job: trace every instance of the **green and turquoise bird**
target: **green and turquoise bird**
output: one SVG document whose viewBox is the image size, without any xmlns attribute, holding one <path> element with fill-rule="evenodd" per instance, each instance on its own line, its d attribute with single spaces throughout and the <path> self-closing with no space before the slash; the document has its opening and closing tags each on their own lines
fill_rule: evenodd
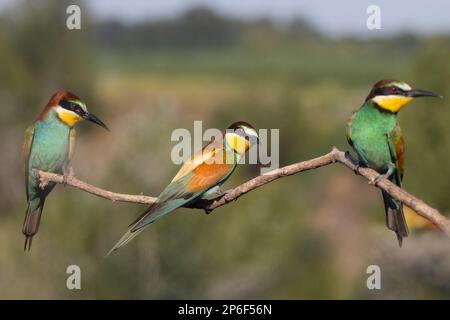
<svg viewBox="0 0 450 320">
<path fill-rule="evenodd" d="M 440 96 L 427 90 L 412 89 L 406 82 L 390 80 L 381 80 L 375 84 L 360 109 L 353 113 L 348 122 L 347 129 L 347 141 L 357 153 L 361 165 L 374 169 L 382 175 L 370 183 L 375 183 L 384 177 L 401 187 L 404 170 L 404 154 L 405 150 L 402 132 L 397 120 L 397 112 L 414 98 L 419 97 L 438 97 Z M 404 237 L 407 237 L 409 232 L 403 212 L 403 204 L 384 191 L 382 191 L 386 215 L 386 223 L 388 228 L 396 233 L 400 247 Z"/>
<path fill-rule="evenodd" d="M 67 91 L 58 91 L 51 98 L 33 125 L 26 130 L 23 147 L 23 151 L 25 163 L 25 173 L 26 193 L 28 206 L 23 227 L 23 233 L 26 237 L 24 250 L 30 250 L 33 236 L 37 233 L 46 197 L 54 187 L 55 183 L 49 183 L 42 189 L 35 170 L 41 170 L 61 174 L 63 173 L 66 181 L 70 168 L 70 161 L 74 152 L 75 140 L 75 132 L 74 125 L 81 120 L 85 119 L 97 124 L 108 130 L 106 125 L 94 115 L 88 112 L 85 104 L 75 95 Z"/>
<path fill-rule="evenodd" d="M 192 156 L 190 160 L 186 161 L 168 186 L 162 192 L 155 203 L 148 208 L 141 216 L 130 225 L 129 229 L 110 251 L 107 255 L 126 244 L 157 219 L 171 212 L 180 207 L 196 201 L 201 198 L 207 199 L 216 194 L 220 186 L 229 178 L 236 168 L 239 162 L 252 145 L 258 142 L 258 135 L 256 131 L 250 124 L 241 121 L 233 124 L 224 132 L 220 138 L 214 139 L 201 150 Z"/>
</svg>

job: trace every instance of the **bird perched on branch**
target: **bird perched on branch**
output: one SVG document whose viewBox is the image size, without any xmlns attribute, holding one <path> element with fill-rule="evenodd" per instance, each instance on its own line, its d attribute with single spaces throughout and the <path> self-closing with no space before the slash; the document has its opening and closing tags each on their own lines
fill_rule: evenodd
<svg viewBox="0 0 450 320">
<path fill-rule="evenodd" d="M 439 97 L 439 95 L 429 91 L 411 88 L 407 83 L 401 81 L 387 80 L 381 80 L 374 85 L 361 108 L 352 114 L 347 125 L 347 141 L 357 153 L 361 165 L 372 168 L 381 174 L 370 183 L 376 184 L 381 178 L 386 178 L 400 187 L 404 171 L 404 141 L 401 129 L 397 121 L 397 113 L 414 98 L 421 97 Z M 403 212 L 403 204 L 384 191 L 382 193 L 386 214 L 386 223 L 388 228 L 396 233 L 401 248 L 403 238 L 408 236 L 408 227 Z"/>
<path fill-rule="evenodd" d="M 185 162 L 171 182 L 162 192 L 155 203 L 148 208 L 141 216 L 130 225 L 129 229 L 109 252 L 108 255 L 126 244 L 141 232 L 149 225 L 159 218 L 171 212 L 180 207 L 204 198 L 208 199 L 212 196 L 217 195 L 220 186 L 229 178 L 236 168 L 240 160 L 251 147 L 258 142 L 258 135 L 255 129 L 249 124 L 245 122 L 236 122 L 229 127 L 222 135 L 219 139 L 213 140 L 201 150 L 192 156 L 190 160 Z"/>
<path fill-rule="evenodd" d="M 75 95 L 67 91 L 57 91 L 50 99 L 48 103 L 39 116 L 35 123 L 26 130 L 23 147 L 23 151 L 25 163 L 25 175 L 26 191 L 28 206 L 23 227 L 23 232 L 26 238 L 24 246 L 24 250 L 30 250 L 33 236 L 37 233 L 46 197 L 54 187 L 56 183 L 49 183 L 41 189 L 39 178 L 35 170 L 41 170 L 60 174 L 64 174 L 65 182 L 71 170 L 70 163 L 74 150 L 76 136 L 74 126 L 78 122 L 84 119 L 99 125 L 108 130 L 107 126 L 98 118 L 87 110 L 86 105 Z"/>
</svg>

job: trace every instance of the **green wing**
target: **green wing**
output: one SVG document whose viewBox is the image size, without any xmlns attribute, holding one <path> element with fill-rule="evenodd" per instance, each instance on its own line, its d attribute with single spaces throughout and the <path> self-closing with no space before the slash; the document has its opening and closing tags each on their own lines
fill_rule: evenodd
<svg viewBox="0 0 450 320">
<path fill-rule="evenodd" d="M 395 128 L 387 135 L 389 148 L 392 161 L 396 166 L 395 181 L 398 186 L 401 186 L 401 182 L 403 178 L 404 168 L 404 141 L 402 132 L 400 126 L 397 124 Z"/>
<path fill-rule="evenodd" d="M 159 196 L 157 201 L 151 206 L 136 220 L 131 224 L 129 229 L 108 253 L 108 254 L 125 245 L 141 232 L 150 224 L 162 216 L 167 214 L 178 208 L 183 206 L 193 201 L 212 188 L 223 183 L 232 173 L 237 165 L 223 165 L 207 164 L 203 163 L 190 172 L 184 175 L 177 180 L 170 183 Z"/>
<path fill-rule="evenodd" d="M 162 216 L 194 200 L 203 193 L 203 191 L 194 193 L 188 192 L 186 187 L 187 183 L 192 177 L 193 173 L 191 172 L 178 180 L 169 184 L 160 195 L 157 201 L 152 205 L 141 215 L 134 222 L 130 224 L 129 229 L 120 239 L 108 253 L 108 255 L 119 248 L 125 245 L 144 230 L 146 226 L 147 226 Z"/>
<path fill-rule="evenodd" d="M 132 224 L 133 226 L 131 230 L 133 232 L 151 223 L 160 217 L 194 200 L 212 188 L 223 183 L 232 173 L 236 167 L 236 164 L 214 164 L 202 163 L 189 173 L 170 183 L 161 194 L 155 204 L 146 210 L 144 214 Z"/>
<path fill-rule="evenodd" d="M 29 173 L 29 160 L 31 152 L 33 142 L 34 138 L 34 133 L 35 129 L 33 124 L 26 129 L 24 137 L 24 141 L 22 149 L 23 159 L 25 167 L 25 182 L 27 199 L 28 201 L 29 195 L 28 191 Z"/>
<path fill-rule="evenodd" d="M 382 191 L 386 214 L 386 223 L 389 229 L 395 231 L 398 239 L 399 245 L 401 247 L 403 238 L 408 236 L 409 232 L 403 211 L 403 204 L 399 201 L 393 198 L 384 191 Z M 400 187 L 403 176 L 404 168 L 404 141 L 401 129 L 397 124 L 396 126 L 392 131 L 387 134 L 387 138 L 392 162 L 395 164 L 396 169 L 394 175 L 390 178 L 394 183 Z"/>
</svg>

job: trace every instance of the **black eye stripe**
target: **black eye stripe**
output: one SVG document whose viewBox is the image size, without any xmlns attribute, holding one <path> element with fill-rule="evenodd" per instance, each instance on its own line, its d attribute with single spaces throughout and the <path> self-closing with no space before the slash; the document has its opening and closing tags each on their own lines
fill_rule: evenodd
<svg viewBox="0 0 450 320">
<path fill-rule="evenodd" d="M 374 90 L 375 95 L 393 95 L 391 94 L 401 95 L 405 93 L 405 91 L 397 87 L 395 87 L 396 92 L 394 92 L 392 91 L 393 87 L 381 87 L 383 88 L 378 88 Z"/>
<path fill-rule="evenodd" d="M 69 101 L 65 100 L 61 100 L 59 104 L 62 107 L 66 109 L 70 110 L 71 106 L 71 103 Z"/>
<path fill-rule="evenodd" d="M 69 101 L 65 100 L 61 100 L 59 104 L 62 107 L 70 111 L 72 111 L 78 114 L 82 115 L 84 112 L 84 110 L 76 103 Z"/>
</svg>

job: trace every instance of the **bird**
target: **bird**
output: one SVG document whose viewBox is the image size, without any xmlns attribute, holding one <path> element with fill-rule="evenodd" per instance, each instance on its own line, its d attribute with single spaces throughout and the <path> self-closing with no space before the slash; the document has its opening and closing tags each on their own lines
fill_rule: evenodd
<svg viewBox="0 0 450 320">
<path fill-rule="evenodd" d="M 403 207 L 405 218 L 406 221 L 410 231 L 413 232 L 420 232 L 424 231 L 437 230 L 437 228 L 435 224 L 419 215 L 413 210 L 407 206 L 405 204 Z"/>
<path fill-rule="evenodd" d="M 85 103 L 80 100 L 75 94 L 65 90 L 59 90 L 51 96 L 50 100 L 39 115 L 37 119 L 25 132 L 23 147 L 23 152 L 25 167 L 25 176 L 26 196 L 28 205 L 22 231 L 25 237 L 24 251 L 30 251 L 33 237 L 38 231 L 45 200 L 56 184 L 51 182 L 41 188 L 39 178 L 35 170 L 41 170 L 64 175 L 64 185 L 72 170 L 70 164 L 74 151 L 76 137 L 75 124 L 84 119 L 94 123 L 108 130 L 107 126 L 97 117 L 88 111 Z"/>
<path fill-rule="evenodd" d="M 184 163 L 169 185 L 161 192 L 156 201 L 132 223 L 129 225 L 129 229 L 108 253 L 107 256 L 119 248 L 125 245 L 156 220 L 180 207 L 194 202 L 200 199 L 210 199 L 220 195 L 220 186 L 229 178 L 236 168 L 238 163 L 248 150 L 254 145 L 259 143 L 258 133 L 248 122 L 240 121 L 232 124 L 224 131 L 220 137 L 214 138 L 198 152 L 193 155 L 189 160 Z"/>
<path fill-rule="evenodd" d="M 420 97 L 441 97 L 437 94 L 428 90 L 414 89 L 405 82 L 396 80 L 382 80 L 375 83 L 361 107 L 350 116 L 347 125 L 347 141 L 358 155 L 359 165 L 371 168 L 381 174 L 368 183 L 375 184 L 385 177 L 398 186 L 401 187 L 404 172 L 405 152 L 404 138 L 397 117 L 398 112 L 406 105 L 414 99 Z M 403 240 L 409 233 L 403 210 L 403 204 L 382 190 L 382 194 L 386 216 L 386 226 L 396 234 L 400 248 Z"/>
</svg>

